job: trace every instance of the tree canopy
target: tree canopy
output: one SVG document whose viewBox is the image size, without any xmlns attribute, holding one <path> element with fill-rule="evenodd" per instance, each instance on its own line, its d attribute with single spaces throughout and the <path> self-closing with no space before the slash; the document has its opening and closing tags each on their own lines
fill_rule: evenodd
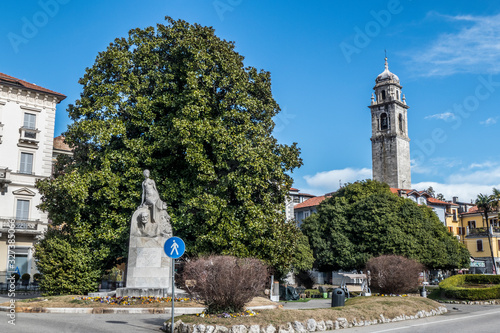
<svg viewBox="0 0 500 333">
<path fill-rule="evenodd" d="M 39 182 L 38 187 L 43 196 L 41 208 L 47 211 L 54 225 L 61 226 L 64 232 L 71 235 L 74 243 L 87 248 L 108 268 L 116 258 L 127 256 L 130 216 L 141 202 L 142 169 L 149 169 L 162 199 L 167 203 L 175 235 L 185 239 L 188 255 L 205 254 L 228 254 L 240 257 L 256 257 L 282 271 L 298 260 L 294 253 L 302 232 L 295 226 L 285 221 L 284 202 L 292 181 L 288 174 L 302 164 L 297 144 L 281 145 L 272 135 L 274 124 L 272 119 L 281 110 L 271 94 L 271 73 L 244 66 L 243 57 L 236 52 L 234 43 L 219 39 L 212 28 L 166 18 L 167 24 L 130 31 L 128 38 L 118 38 L 97 56 L 94 65 L 88 68 L 79 82 L 83 87 L 80 98 L 67 109 L 73 122 L 64 134 L 66 142 L 74 149 L 74 157 L 58 160 L 56 179 Z"/>
<path fill-rule="evenodd" d="M 342 270 L 362 269 L 369 259 L 381 255 L 400 255 L 416 260 L 431 269 L 441 268 L 446 269 L 468 267 L 469 251 L 451 235 L 429 207 L 417 204 L 410 199 L 400 198 L 392 193 L 387 185 L 372 180 L 368 180 L 347 185 L 322 202 L 316 213 L 304 220 L 301 226 L 304 234 L 308 236 L 316 260 L 315 265 L 322 270 Z"/>
</svg>

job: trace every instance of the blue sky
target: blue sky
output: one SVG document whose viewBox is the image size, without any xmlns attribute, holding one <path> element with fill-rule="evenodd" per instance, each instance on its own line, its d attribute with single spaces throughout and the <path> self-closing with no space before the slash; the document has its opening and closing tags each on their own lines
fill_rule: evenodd
<svg viewBox="0 0 500 333">
<path fill-rule="evenodd" d="M 245 57 L 245 64 L 271 72 L 273 93 L 283 112 L 276 117 L 275 135 L 281 143 L 298 142 L 305 165 L 293 173 L 296 187 L 306 193 L 319 194 L 336 190 L 341 184 L 371 177 L 371 130 L 369 104 L 375 77 L 384 70 L 384 49 L 389 59 L 389 69 L 399 76 L 409 109 L 408 116 L 412 164 L 413 188 L 424 189 L 431 185 L 448 199 L 457 194 L 462 201 L 470 201 L 479 193 L 490 194 L 492 187 L 500 187 L 499 115 L 500 97 L 500 5 L 495 1 L 412 1 L 408 0 L 335 2 L 330 1 L 191 0 L 135 1 L 128 0 L 112 1 L 42 0 L 17 2 L 5 1 L 0 5 L 2 16 L 0 36 L 2 72 L 62 93 L 68 96 L 57 108 L 55 136 L 62 134 L 69 122 L 65 108 L 78 98 L 81 90 L 77 80 L 114 38 L 127 36 L 129 30 L 138 27 L 143 28 L 164 22 L 165 15 L 214 27 L 218 37 L 236 42 L 236 50 Z"/>
</svg>

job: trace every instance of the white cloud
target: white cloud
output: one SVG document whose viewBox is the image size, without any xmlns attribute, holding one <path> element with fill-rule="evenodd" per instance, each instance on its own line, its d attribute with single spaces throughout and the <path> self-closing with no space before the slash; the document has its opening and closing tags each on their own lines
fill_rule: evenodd
<svg viewBox="0 0 500 333">
<path fill-rule="evenodd" d="M 481 121 L 480 124 L 483 125 L 487 126 L 492 125 L 497 123 L 497 118 L 489 117 L 491 118 L 486 119 L 485 121 Z"/>
<path fill-rule="evenodd" d="M 307 189 L 310 193 L 318 195 L 334 191 L 339 189 L 339 184 L 351 183 L 359 180 L 363 180 L 372 177 L 372 170 L 367 168 L 358 169 L 348 168 L 343 169 L 326 171 L 316 173 L 315 175 L 306 175 L 304 178 L 310 188 Z"/>
<path fill-rule="evenodd" d="M 494 163 L 487 161 L 483 163 L 472 163 L 469 167 L 469 169 L 480 168 L 489 168 L 495 166 L 495 163 Z"/>
<path fill-rule="evenodd" d="M 412 56 L 415 70 L 422 76 L 443 76 L 452 75 L 458 73 L 500 73 L 500 13 L 492 16 L 452 16 L 436 15 L 453 22 L 454 26 L 461 22 L 459 30 L 451 33 L 443 33 L 436 38 L 429 46 L 420 48 L 419 52 L 414 52 Z"/>
<path fill-rule="evenodd" d="M 447 200 L 451 200 L 453 196 L 459 196 L 459 201 L 468 202 L 475 199 L 479 193 L 488 194 L 492 194 L 492 188 L 500 188 L 500 164 L 488 161 L 487 161 L 483 163 L 474 163 L 459 172 L 452 173 L 442 182 L 422 182 L 412 184 L 412 187 L 416 189 L 422 190 L 432 186 L 436 193 L 442 193 Z"/>
<path fill-rule="evenodd" d="M 459 183 L 447 184 L 435 182 L 419 182 L 421 183 L 411 184 L 414 189 L 422 190 L 426 189 L 430 186 L 432 186 L 436 194 L 441 192 L 447 200 L 452 200 L 453 196 L 457 196 L 459 201 L 464 202 L 468 202 L 475 201 L 479 193 L 488 194 L 492 194 L 492 187 L 500 188 L 500 183 L 496 184 L 488 185 L 481 185 L 470 183 Z"/>
<path fill-rule="evenodd" d="M 424 117 L 426 118 L 424 119 L 438 119 L 442 120 L 455 119 L 455 115 L 453 113 L 449 112 L 445 112 L 445 113 L 436 114 Z"/>
<path fill-rule="evenodd" d="M 456 173 L 449 175 L 447 179 L 447 183 L 466 183 L 482 185 L 495 184 L 500 184 L 500 167 L 498 164 L 487 167 L 485 162 L 485 164 L 483 164 L 481 169 L 473 172 L 461 173 Z"/>
</svg>

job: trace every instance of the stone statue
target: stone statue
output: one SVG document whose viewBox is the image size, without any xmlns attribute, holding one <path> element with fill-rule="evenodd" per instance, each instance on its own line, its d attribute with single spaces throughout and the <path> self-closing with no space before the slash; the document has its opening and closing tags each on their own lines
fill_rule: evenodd
<svg viewBox="0 0 500 333">
<path fill-rule="evenodd" d="M 172 259 L 167 256 L 164 250 L 165 241 L 172 236 L 172 228 L 170 224 L 170 217 L 167 212 L 167 204 L 161 200 L 155 183 L 150 177 L 149 170 L 144 170 L 144 180 L 142 184 L 142 199 L 140 205 L 133 214 L 131 220 L 129 246 L 127 262 L 126 287 L 117 289 L 115 294 L 119 297 L 164 297 L 171 292 L 172 270 Z"/>
<path fill-rule="evenodd" d="M 160 199 L 154 180 L 150 179 L 150 173 L 147 169 L 143 172 L 145 179 L 142 184 L 142 201 L 132 218 L 132 234 L 135 236 L 147 237 L 166 236 L 172 236 L 172 231 L 170 223 L 170 217 L 167 212 L 167 204 Z"/>
</svg>

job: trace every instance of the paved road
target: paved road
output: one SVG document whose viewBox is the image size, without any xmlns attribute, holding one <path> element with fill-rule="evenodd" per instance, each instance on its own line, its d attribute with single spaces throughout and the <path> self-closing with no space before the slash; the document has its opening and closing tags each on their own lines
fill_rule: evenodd
<svg viewBox="0 0 500 333">
<path fill-rule="evenodd" d="M 131 314 L 120 314 L 116 315 L 110 314 L 99 315 L 79 314 L 52 314 L 42 313 L 38 314 L 22 313 L 16 314 L 16 326 L 7 323 L 8 319 L 6 312 L 0 312 L 0 332 L 28 332 L 42 333 L 55 332 L 68 333 L 77 332 L 159 332 L 164 321 L 169 319 L 167 315 Z M 488 305 L 447 305 L 449 312 L 444 315 L 415 320 L 394 323 L 373 325 L 372 326 L 346 329 L 341 331 L 348 333 L 356 332 L 416 332 L 437 333 L 450 332 L 455 333 L 468 332 L 495 333 L 500 332 L 500 306 Z M 286 308 L 314 308 L 329 307 L 329 300 L 320 300 L 304 303 L 288 303 L 283 306 Z"/>
<path fill-rule="evenodd" d="M 462 305 L 451 305 L 447 307 L 449 312 L 444 315 L 415 320 L 393 323 L 383 324 L 364 327 L 352 328 L 345 330 L 346 333 L 361 332 L 380 333 L 384 332 L 413 333 L 496 333 L 500 332 L 500 306 L 486 305 L 482 306 Z"/>
<path fill-rule="evenodd" d="M 117 314 L 103 314 L 99 315 L 89 314 L 60 314 L 38 313 L 22 313 L 16 314 L 16 326 L 8 324 L 8 318 L 5 312 L 0 312 L 0 332 L 11 333 L 48 333 L 59 332 L 57 333 L 104 332 L 122 333 L 131 332 L 136 332 L 140 333 L 145 332 L 162 332 L 160 328 L 165 320 L 170 319 L 165 315 Z"/>
</svg>

